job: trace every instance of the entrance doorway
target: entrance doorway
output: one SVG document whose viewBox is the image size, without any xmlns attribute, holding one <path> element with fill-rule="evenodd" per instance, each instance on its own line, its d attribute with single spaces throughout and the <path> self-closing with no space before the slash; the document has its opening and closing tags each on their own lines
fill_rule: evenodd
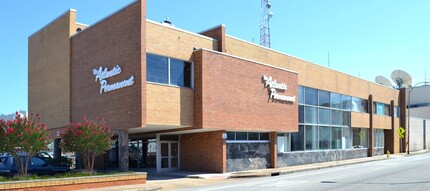
<svg viewBox="0 0 430 191">
<path fill-rule="evenodd" d="M 157 172 L 175 171 L 179 171 L 180 167 L 180 159 L 179 155 L 180 151 L 179 139 L 179 135 L 157 135 Z"/>
<path fill-rule="evenodd" d="M 174 171 L 179 170 L 179 142 L 177 141 L 160 141 L 160 156 L 161 162 L 160 167 L 160 171 Z"/>
</svg>

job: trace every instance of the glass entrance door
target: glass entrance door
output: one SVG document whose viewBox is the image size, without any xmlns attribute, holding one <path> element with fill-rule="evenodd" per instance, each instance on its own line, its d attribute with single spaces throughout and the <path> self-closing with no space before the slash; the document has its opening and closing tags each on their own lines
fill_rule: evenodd
<svg viewBox="0 0 430 191">
<path fill-rule="evenodd" d="M 161 141 L 160 143 L 161 149 L 160 147 L 161 169 L 163 171 L 171 171 L 178 170 L 179 164 L 179 143 L 176 141 Z"/>
</svg>

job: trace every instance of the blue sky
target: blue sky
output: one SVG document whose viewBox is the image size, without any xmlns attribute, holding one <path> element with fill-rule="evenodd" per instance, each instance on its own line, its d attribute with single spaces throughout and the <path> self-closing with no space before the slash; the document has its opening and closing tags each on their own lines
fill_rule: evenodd
<svg viewBox="0 0 430 191">
<path fill-rule="evenodd" d="M 392 71 L 396 69 L 401 69 L 410 73 L 415 83 L 425 81 L 425 72 L 430 80 L 430 10 L 430 0 L 414 0 L 410 1 L 398 0 L 330 0 L 326 1 L 316 0 L 271 0 L 274 17 L 270 22 L 272 48 L 290 55 L 304 59 L 320 65 L 328 66 L 328 52 L 330 52 L 330 67 L 336 70 L 371 81 L 379 74 L 389 78 Z M 30 35 L 70 8 L 76 9 L 78 22 L 90 25 L 133 1 L 131 0 L 77 0 L 31 1 L 1 0 L 0 15 L 2 25 L 0 33 L 0 81 L 1 85 L 0 98 L 0 113 L 9 113 L 27 108 L 28 103 L 27 98 L 27 40 Z M 162 21 L 168 16 L 176 27 L 193 32 L 198 32 L 220 24 L 226 24 L 227 34 L 252 42 L 259 43 L 260 0 L 220 0 L 216 1 L 210 0 L 147 0 L 147 18 L 156 21 Z"/>
</svg>

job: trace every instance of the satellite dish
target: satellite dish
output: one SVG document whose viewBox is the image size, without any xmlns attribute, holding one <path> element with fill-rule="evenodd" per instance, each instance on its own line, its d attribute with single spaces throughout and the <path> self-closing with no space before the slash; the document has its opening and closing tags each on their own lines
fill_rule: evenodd
<svg viewBox="0 0 430 191">
<path fill-rule="evenodd" d="M 375 79 L 375 82 L 382 85 L 392 88 L 393 87 L 391 82 L 386 78 L 383 76 L 379 76 L 381 75 L 377 76 Z"/>
<path fill-rule="evenodd" d="M 391 75 L 392 80 L 396 83 L 397 87 L 398 88 L 402 88 L 410 86 L 412 83 L 412 79 L 410 75 L 406 72 L 401 70 L 394 70 Z"/>
</svg>

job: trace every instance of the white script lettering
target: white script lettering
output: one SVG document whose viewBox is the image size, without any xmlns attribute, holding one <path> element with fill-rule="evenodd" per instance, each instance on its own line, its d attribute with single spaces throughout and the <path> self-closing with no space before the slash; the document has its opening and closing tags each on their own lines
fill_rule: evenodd
<svg viewBox="0 0 430 191">
<path fill-rule="evenodd" d="M 108 83 L 107 79 L 114 76 L 118 75 L 122 72 L 122 68 L 118 65 L 117 65 L 110 70 L 108 70 L 108 68 L 99 67 L 99 69 L 93 69 L 93 74 L 95 77 L 95 82 L 99 81 L 100 83 L 100 94 L 112 91 L 126 87 L 131 86 L 134 84 L 134 76 L 132 76 L 128 79 L 118 82 L 111 84 Z"/>
<path fill-rule="evenodd" d="M 287 85 L 284 83 L 279 83 L 270 76 L 263 75 L 263 78 L 265 85 L 266 88 L 267 86 L 270 92 L 269 97 L 269 99 L 282 101 L 289 102 L 295 102 L 296 100 L 296 96 L 292 96 L 282 95 L 278 94 L 278 90 L 282 90 L 283 91 L 287 90 Z"/>
</svg>

